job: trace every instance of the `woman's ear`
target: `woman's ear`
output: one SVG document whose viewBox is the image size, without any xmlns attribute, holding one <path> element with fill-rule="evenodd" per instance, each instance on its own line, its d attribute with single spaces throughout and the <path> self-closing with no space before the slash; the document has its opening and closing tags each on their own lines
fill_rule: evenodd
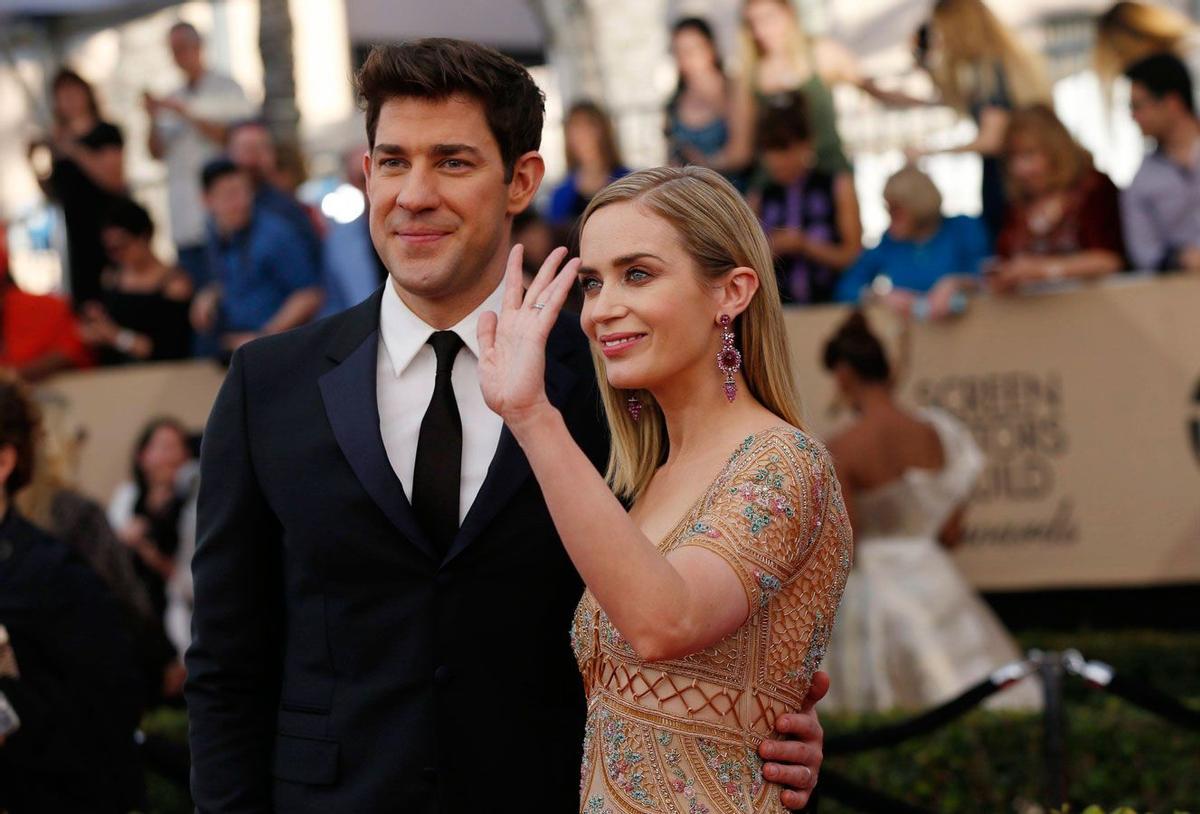
<svg viewBox="0 0 1200 814">
<path fill-rule="evenodd" d="M 759 288 L 759 276 L 752 268 L 740 266 L 733 269 L 725 275 L 723 282 L 719 283 L 716 288 L 716 298 L 719 311 L 717 317 L 725 313 L 735 318 L 746 309 Z"/>
</svg>

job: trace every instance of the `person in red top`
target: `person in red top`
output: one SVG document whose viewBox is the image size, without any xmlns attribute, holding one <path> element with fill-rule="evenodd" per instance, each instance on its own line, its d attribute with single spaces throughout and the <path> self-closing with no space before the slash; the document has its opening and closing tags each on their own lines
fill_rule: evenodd
<svg viewBox="0 0 1200 814">
<path fill-rule="evenodd" d="M 996 253 L 1000 260 L 992 269 L 992 289 L 1001 293 L 1013 292 L 1031 284 L 1066 279 L 1094 279 L 1114 273 L 1126 267 L 1117 189 L 1109 177 L 1095 168 L 1089 153 L 1077 143 L 1048 106 L 1036 105 L 1014 112 L 1007 130 L 1004 153 L 1010 189 L 1010 201 L 1003 226 L 997 238 Z"/>
<path fill-rule="evenodd" d="M 34 295 L 21 290 L 10 278 L 8 261 L 7 224 L 0 220 L 0 366 L 14 368 L 26 381 L 38 381 L 64 369 L 91 366 L 92 357 L 82 339 L 71 308 L 64 299 L 47 295 Z"/>
</svg>

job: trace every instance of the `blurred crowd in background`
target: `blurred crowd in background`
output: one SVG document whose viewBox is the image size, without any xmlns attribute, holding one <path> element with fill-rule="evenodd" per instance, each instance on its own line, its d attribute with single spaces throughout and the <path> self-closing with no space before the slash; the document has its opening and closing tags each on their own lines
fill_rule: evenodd
<svg viewBox="0 0 1200 814">
<path fill-rule="evenodd" d="M 1004 296 L 1119 274 L 1200 273 L 1200 136 L 1194 68 L 1200 55 L 1194 23 L 1182 14 L 1148 3 L 1120 1 L 1096 19 L 1095 69 L 1106 88 L 1123 75 L 1130 84 L 1130 112 L 1148 141 L 1140 168 L 1127 188 L 1119 189 L 1059 120 L 1041 57 L 1021 44 L 982 0 L 938 0 L 911 40 L 915 68 L 928 74 L 936 94 L 918 99 L 862 74 L 850 53 L 833 40 L 809 36 L 787 0 L 745 0 L 740 54 L 730 61 L 704 18 L 674 21 L 669 43 L 679 77 L 662 117 L 672 163 L 712 167 L 747 196 L 771 241 L 782 299 L 792 306 L 879 301 L 916 319 L 946 319 L 967 311 L 972 295 Z M 225 359 L 241 344 L 339 311 L 366 299 L 388 276 L 371 243 L 366 211 L 348 222 L 331 222 L 296 193 L 304 177 L 302 154 L 281 143 L 235 81 L 208 66 L 204 33 L 180 21 L 164 43 L 186 80 L 172 94 L 143 98 L 151 154 L 166 165 L 169 222 L 158 222 L 128 193 L 121 123 L 108 120 L 102 100 L 80 73 L 64 65 L 50 86 L 53 127 L 28 149 L 45 193 L 64 211 L 68 247 L 62 293 L 34 295 L 15 285 L 0 227 L 0 364 L 32 383 L 64 370 L 198 357 Z M 73 439 L 55 423 L 52 405 L 38 413 L 16 377 L 0 381 L 0 446 L 18 451 L 4 467 L 3 506 L 34 475 L 18 501 L 24 516 L 77 550 L 120 603 L 121 619 L 109 619 L 86 603 L 88 592 L 69 587 L 80 578 L 61 563 L 42 569 L 66 589 L 30 602 L 77 600 L 79 630 L 93 632 L 110 622 L 129 631 L 134 652 L 87 662 L 92 649 L 60 646 L 114 713 L 109 725 L 132 731 L 141 710 L 180 702 L 190 603 L 189 558 L 193 546 L 196 438 L 170 417 L 149 423 L 132 451 L 129 478 L 105 509 L 72 489 L 68 475 Z M 852 157 L 843 147 L 832 89 L 850 83 L 890 107 L 945 106 L 977 125 L 974 139 L 947 150 L 981 155 L 980 214 L 944 216 L 943 192 L 921 167 L 927 153 L 913 149 L 882 190 L 890 225 L 876 245 L 865 247 Z M 598 190 L 630 170 L 603 104 L 579 99 L 564 117 L 567 174 L 514 222 L 513 241 L 526 245 L 525 262 L 534 271 L 556 245 L 572 243 L 574 222 Z M 96 773 L 96 799 L 130 800 L 124 748 L 104 748 L 111 771 Z M 46 749 L 69 751 L 80 743 L 117 743 L 83 716 Z M 344 152 L 344 181 L 363 194 L 365 144 L 355 144 Z M 173 262 L 156 254 L 154 237 L 165 230 L 176 250 Z M 6 674 L 0 657 L 0 691 L 21 692 Z M 31 466 L 36 428 L 45 434 Z"/>
</svg>

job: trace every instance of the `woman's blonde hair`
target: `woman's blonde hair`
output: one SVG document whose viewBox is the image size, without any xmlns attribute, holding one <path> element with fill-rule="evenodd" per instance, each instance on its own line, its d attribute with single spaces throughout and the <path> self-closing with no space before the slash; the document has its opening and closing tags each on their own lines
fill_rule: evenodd
<svg viewBox="0 0 1200 814">
<path fill-rule="evenodd" d="M 1196 31 L 1196 26 L 1182 13 L 1162 5 L 1121 0 L 1098 17 L 1093 57 L 1095 71 L 1106 88 L 1111 87 L 1112 81 L 1134 63 L 1155 53 L 1168 52 L 1183 57 L 1187 38 Z"/>
<path fill-rule="evenodd" d="M 786 47 L 792 59 L 793 65 L 799 76 L 806 77 L 815 71 L 814 58 L 811 41 L 794 6 L 790 0 L 744 0 L 742 7 L 743 11 L 752 4 L 771 2 L 786 8 L 794 21 Z M 750 88 L 758 89 L 758 68 L 762 55 L 743 12 L 741 19 L 740 52 L 741 50 L 740 80 L 748 83 Z"/>
<path fill-rule="evenodd" d="M 919 225 L 928 226 L 937 223 L 941 217 L 942 196 L 931 178 L 915 166 L 909 164 L 891 176 L 884 185 L 883 197 L 886 202 L 899 204 L 909 210 Z"/>
<path fill-rule="evenodd" d="M 1004 141 L 1003 154 L 1008 157 L 1014 147 L 1014 141 L 1021 137 L 1029 137 L 1047 157 L 1051 175 L 1050 186 L 1057 191 L 1069 189 L 1075 186 L 1086 173 L 1093 169 L 1094 164 L 1090 153 L 1076 141 L 1050 106 L 1038 104 L 1014 111 L 1010 118 Z M 1020 190 L 1013 187 L 1010 182 L 1010 195 L 1013 200 L 1020 200 L 1025 197 Z"/>
<path fill-rule="evenodd" d="M 750 394 L 769 410 L 796 427 L 802 426 L 801 412 L 793 380 L 772 256 L 758 219 L 733 186 L 715 171 L 690 165 L 683 168 L 655 168 L 635 172 L 610 184 L 593 198 L 579 220 L 581 234 L 589 218 L 602 207 L 632 201 L 672 225 L 688 254 L 695 262 L 702 281 L 715 281 L 736 267 L 748 267 L 757 273 L 760 286 L 745 310 L 733 322 L 743 360 L 742 372 Z M 630 393 L 609 385 L 604 358 L 593 346 L 592 354 L 612 441 L 606 476 L 617 495 L 634 500 L 644 491 L 669 450 L 664 416 L 648 390 L 634 391 L 644 406 L 639 422 L 632 421 L 625 406 Z M 714 358 L 714 389 L 720 384 Z"/>
<path fill-rule="evenodd" d="M 1050 88 L 1041 59 L 1021 45 L 1012 33 L 981 0 L 937 0 L 933 8 L 931 22 L 940 39 L 940 60 L 931 70 L 931 75 L 945 102 L 961 112 L 969 112 L 971 108 L 1005 91 L 1015 108 L 1050 100 Z"/>
</svg>

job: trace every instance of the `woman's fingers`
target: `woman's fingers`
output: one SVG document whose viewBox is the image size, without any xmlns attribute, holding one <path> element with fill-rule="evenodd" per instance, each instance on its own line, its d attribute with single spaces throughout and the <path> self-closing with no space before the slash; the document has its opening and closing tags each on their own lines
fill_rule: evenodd
<svg viewBox="0 0 1200 814">
<path fill-rule="evenodd" d="M 502 299 L 502 308 L 516 310 L 521 307 L 524 293 L 523 266 L 524 246 L 519 243 L 512 247 L 508 258 L 504 280 L 504 291 Z"/>
<path fill-rule="evenodd" d="M 574 258 L 566 263 L 549 286 L 544 296 L 549 319 L 553 320 L 565 302 L 572 287 L 576 282 L 578 270 L 581 263 L 580 258 Z"/>
<path fill-rule="evenodd" d="M 525 297 L 526 307 L 545 301 L 547 287 L 554 281 L 556 271 L 569 252 L 566 248 L 560 246 L 549 254 L 531 283 Z"/>
</svg>

